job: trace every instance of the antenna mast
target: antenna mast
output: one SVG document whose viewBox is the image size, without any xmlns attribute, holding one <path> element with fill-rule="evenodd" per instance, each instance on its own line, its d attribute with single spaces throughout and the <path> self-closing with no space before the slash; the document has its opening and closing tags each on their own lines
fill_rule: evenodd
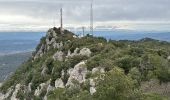
<svg viewBox="0 0 170 100">
<path fill-rule="evenodd" d="M 90 32 L 92 36 L 93 34 L 93 0 L 92 0 L 91 4 L 90 15 Z"/>
<path fill-rule="evenodd" d="M 83 38 L 85 36 L 84 32 L 85 34 L 85 27 L 83 25 L 82 29 L 83 33 Z"/>
<path fill-rule="evenodd" d="M 54 16 L 53 22 L 54 28 L 55 26 L 55 18 Z"/>
<path fill-rule="evenodd" d="M 61 23 L 60 30 L 62 34 L 63 26 L 63 20 L 62 16 L 63 12 L 62 11 L 62 7 L 60 10 L 60 15 L 61 19 L 60 20 Z"/>
</svg>

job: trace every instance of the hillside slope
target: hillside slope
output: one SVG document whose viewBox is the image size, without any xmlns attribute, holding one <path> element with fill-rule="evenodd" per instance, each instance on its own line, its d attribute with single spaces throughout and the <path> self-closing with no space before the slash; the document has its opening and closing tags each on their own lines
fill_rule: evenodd
<svg viewBox="0 0 170 100">
<path fill-rule="evenodd" d="M 42 38 L 40 42 L 32 56 L 28 61 L 21 65 L 15 73 L 8 79 L 2 84 L 1 89 L 0 99 L 22 100 L 26 99 L 27 100 L 76 100 L 120 100 L 167 100 L 170 95 L 170 83 L 169 85 L 170 77 L 170 43 L 166 42 L 163 42 L 147 38 L 143 39 L 139 41 L 117 41 L 111 40 L 107 41 L 106 39 L 99 37 L 94 37 L 89 35 L 80 38 L 75 35 L 71 32 L 64 30 L 63 34 L 60 33 L 60 28 L 53 28 L 49 29 L 45 37 Z M 153 89 L 149 87 L 151 82 L 154 80 L 158 80 L 157 87 Z M 161 92 L 158 87 L 161 88 Z M 165 89 L 160 87 L 166 87 Z"/>
<path fill-rule="evenodd" d="M 11 54 L 0 56 L 0 82 L 4 80 L 6 77 L 7 79 L 7 76 L 14 72 L 18 67 L 18 66 L 24 62 L 24 61 L 28 60 L 29 57 L 31 57 L 31 52 L 23 52 L 21 53 Z"/>
</svg>

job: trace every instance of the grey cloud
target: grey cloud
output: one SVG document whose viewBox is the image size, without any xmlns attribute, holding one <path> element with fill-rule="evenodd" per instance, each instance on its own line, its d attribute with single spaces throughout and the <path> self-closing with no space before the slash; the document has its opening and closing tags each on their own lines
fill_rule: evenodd
<svg viewBox="0 0 170 100">
<path fill-rule="evenodd" d="M 170 21 L 170 0 L 95 0 L 94 3 L 94 17 L 95 21 L 117 21 L 122 20 L 139 21 L 137 20 L 144 21 Z M 55 15 L 57 19 L 57 17 L 59 13 L 59 10 L 62 6 L 64 10 L 64 16 L 65 22 L 71 23 L 68 22 L 78 21 L 77 22 L 81 23 L 89 21 L 90 0 L 50 0 L 52 1 L 46 0 L 4 0 L 0 0 L 0 11 L 2 14 L 5 13 L 15 14 L 29 16 L 34 18 L 38 18 L 46 20 L 51 20 Z"/>
</svg>

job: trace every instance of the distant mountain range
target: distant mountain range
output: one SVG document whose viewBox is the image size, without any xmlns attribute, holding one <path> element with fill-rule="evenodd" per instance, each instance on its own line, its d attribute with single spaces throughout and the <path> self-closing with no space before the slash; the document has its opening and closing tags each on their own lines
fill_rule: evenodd
<svg viewBox="0 0 170 100">
<path fill-rule="evenodd" d="M 158 39 L 156 40 L 170 41 L 170 32 L 155 32 L 149 31 L 151 32 L 147 31 L 139 31 L 123 30 L 115 30 L 113 31 L 94 31 L 94 35 L 97 36 L 104 37 L 108 39 L 117 40 L 140 40 L 140 39 L 148 37 L 149 38 Z M 82 34 L 82 31 L 78 31 L 77 34 Z M 91 32 L 87 31 L 86 30 L 86 34 Z"/>
<path fill-rule="evenodd" d="M 0 55 L 8 54 L 12 54 L 22 52 L 31 51 L 35 49 L 35 47 L 39 41 L 40 38 L 45 35 L 45 32 L 0 32 Z M 170 41 L 170 32 L 155 32 L 149 31 L 151 32 L 140 31 L 122 30 L 115 30 L 113 31 L 94 31 L 94 35 L 97 36 L 104 37 L 108 39 L 119 40 L 137 40 L 148 37 L 149 38 L 151 38 L 166 41 Z M 76 34 L 81 35 L 82 33 L 82 31 L 77 31 Z M 85 31 L 85 34 L 91 33 L 89 31 Z"/>
</svg>

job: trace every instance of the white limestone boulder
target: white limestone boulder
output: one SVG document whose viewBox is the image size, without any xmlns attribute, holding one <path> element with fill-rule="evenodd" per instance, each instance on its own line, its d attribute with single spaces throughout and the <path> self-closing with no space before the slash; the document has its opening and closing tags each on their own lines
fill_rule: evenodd
<svg viewBox="0 0 170 100">
<path fill-rule="evenodd" d="M 37 88 L 34 93 L 35 96 L 38 96 L 42 93 L 43 89 L 47 89 L 48 85 L 50 84 L 51 80 L 50 80 L 45 83 L 41 83 Z"/>
<path fill-rule="evenodd" d="M 69 74 L 70 72 L 70 76 L 66 85 L 66 86 L 69 85 L 73 85 L 72 82 L 72 80 L 76 80 L 80 83 L 85 82 L 86 79 L 85 79 L 87 72 L 88 72 L 84 61 L 81 62 L 76 65 L 75 66 L 73 70 L 70 70 Z"/>
<path fill-rule="evenodd" d="M 6 100 L 11 94 L 13 90 L 12 88 L 9 88 L 6 94 L 0 93 L 0 100 Z"/>
<path fill-rule="evenodd" d="M 90 94 L 93 95 L 96 91 L 95 87 L 90 87 Z"/>
<path fill-rule="evenodd" d="M 62 51 L 58 51 L 53 55 L 53 59 L 56 60 L 63 61 L 63 57 L 64 53 Z"/>
<path fill-rule="evenodd" d="M 167 59 L 170 60 L 170 56 L 168 56 Z"/>
<path fill-rule="evenodd" d="M 55 88 L 64 88 L 64 84 L 61 78 L 59 80 L 58 78 L 55 82 Z"/>
<path fill-rule="evenodd" d="M 15 89 L 11 97 L 11 100 L 20 100 L 16 98 L 17 96 L 18 91 L 20 90 L 21 84 L 17 84 L 15 87 Z"/>
<path fill-rule="evenodd" d="M 95 74 L 96 72 L 105 73 L 105 69 L 101 67 L 97 67 L 92 69 L 92 74 Z"/>
<path fill-rule="evenodd" d="M 95 79 L 90 79 L 90 94 L 93 95 L 96 91 L 95 84 L 96 84 L 94 80 Z"/>
<path fill-rule="evenodd" d="M 79 54 L 81 55 L 90 57 L 91 56 L 91 52 L 89 48 L 85 48 L 81 49 Z"/>
</svg>

